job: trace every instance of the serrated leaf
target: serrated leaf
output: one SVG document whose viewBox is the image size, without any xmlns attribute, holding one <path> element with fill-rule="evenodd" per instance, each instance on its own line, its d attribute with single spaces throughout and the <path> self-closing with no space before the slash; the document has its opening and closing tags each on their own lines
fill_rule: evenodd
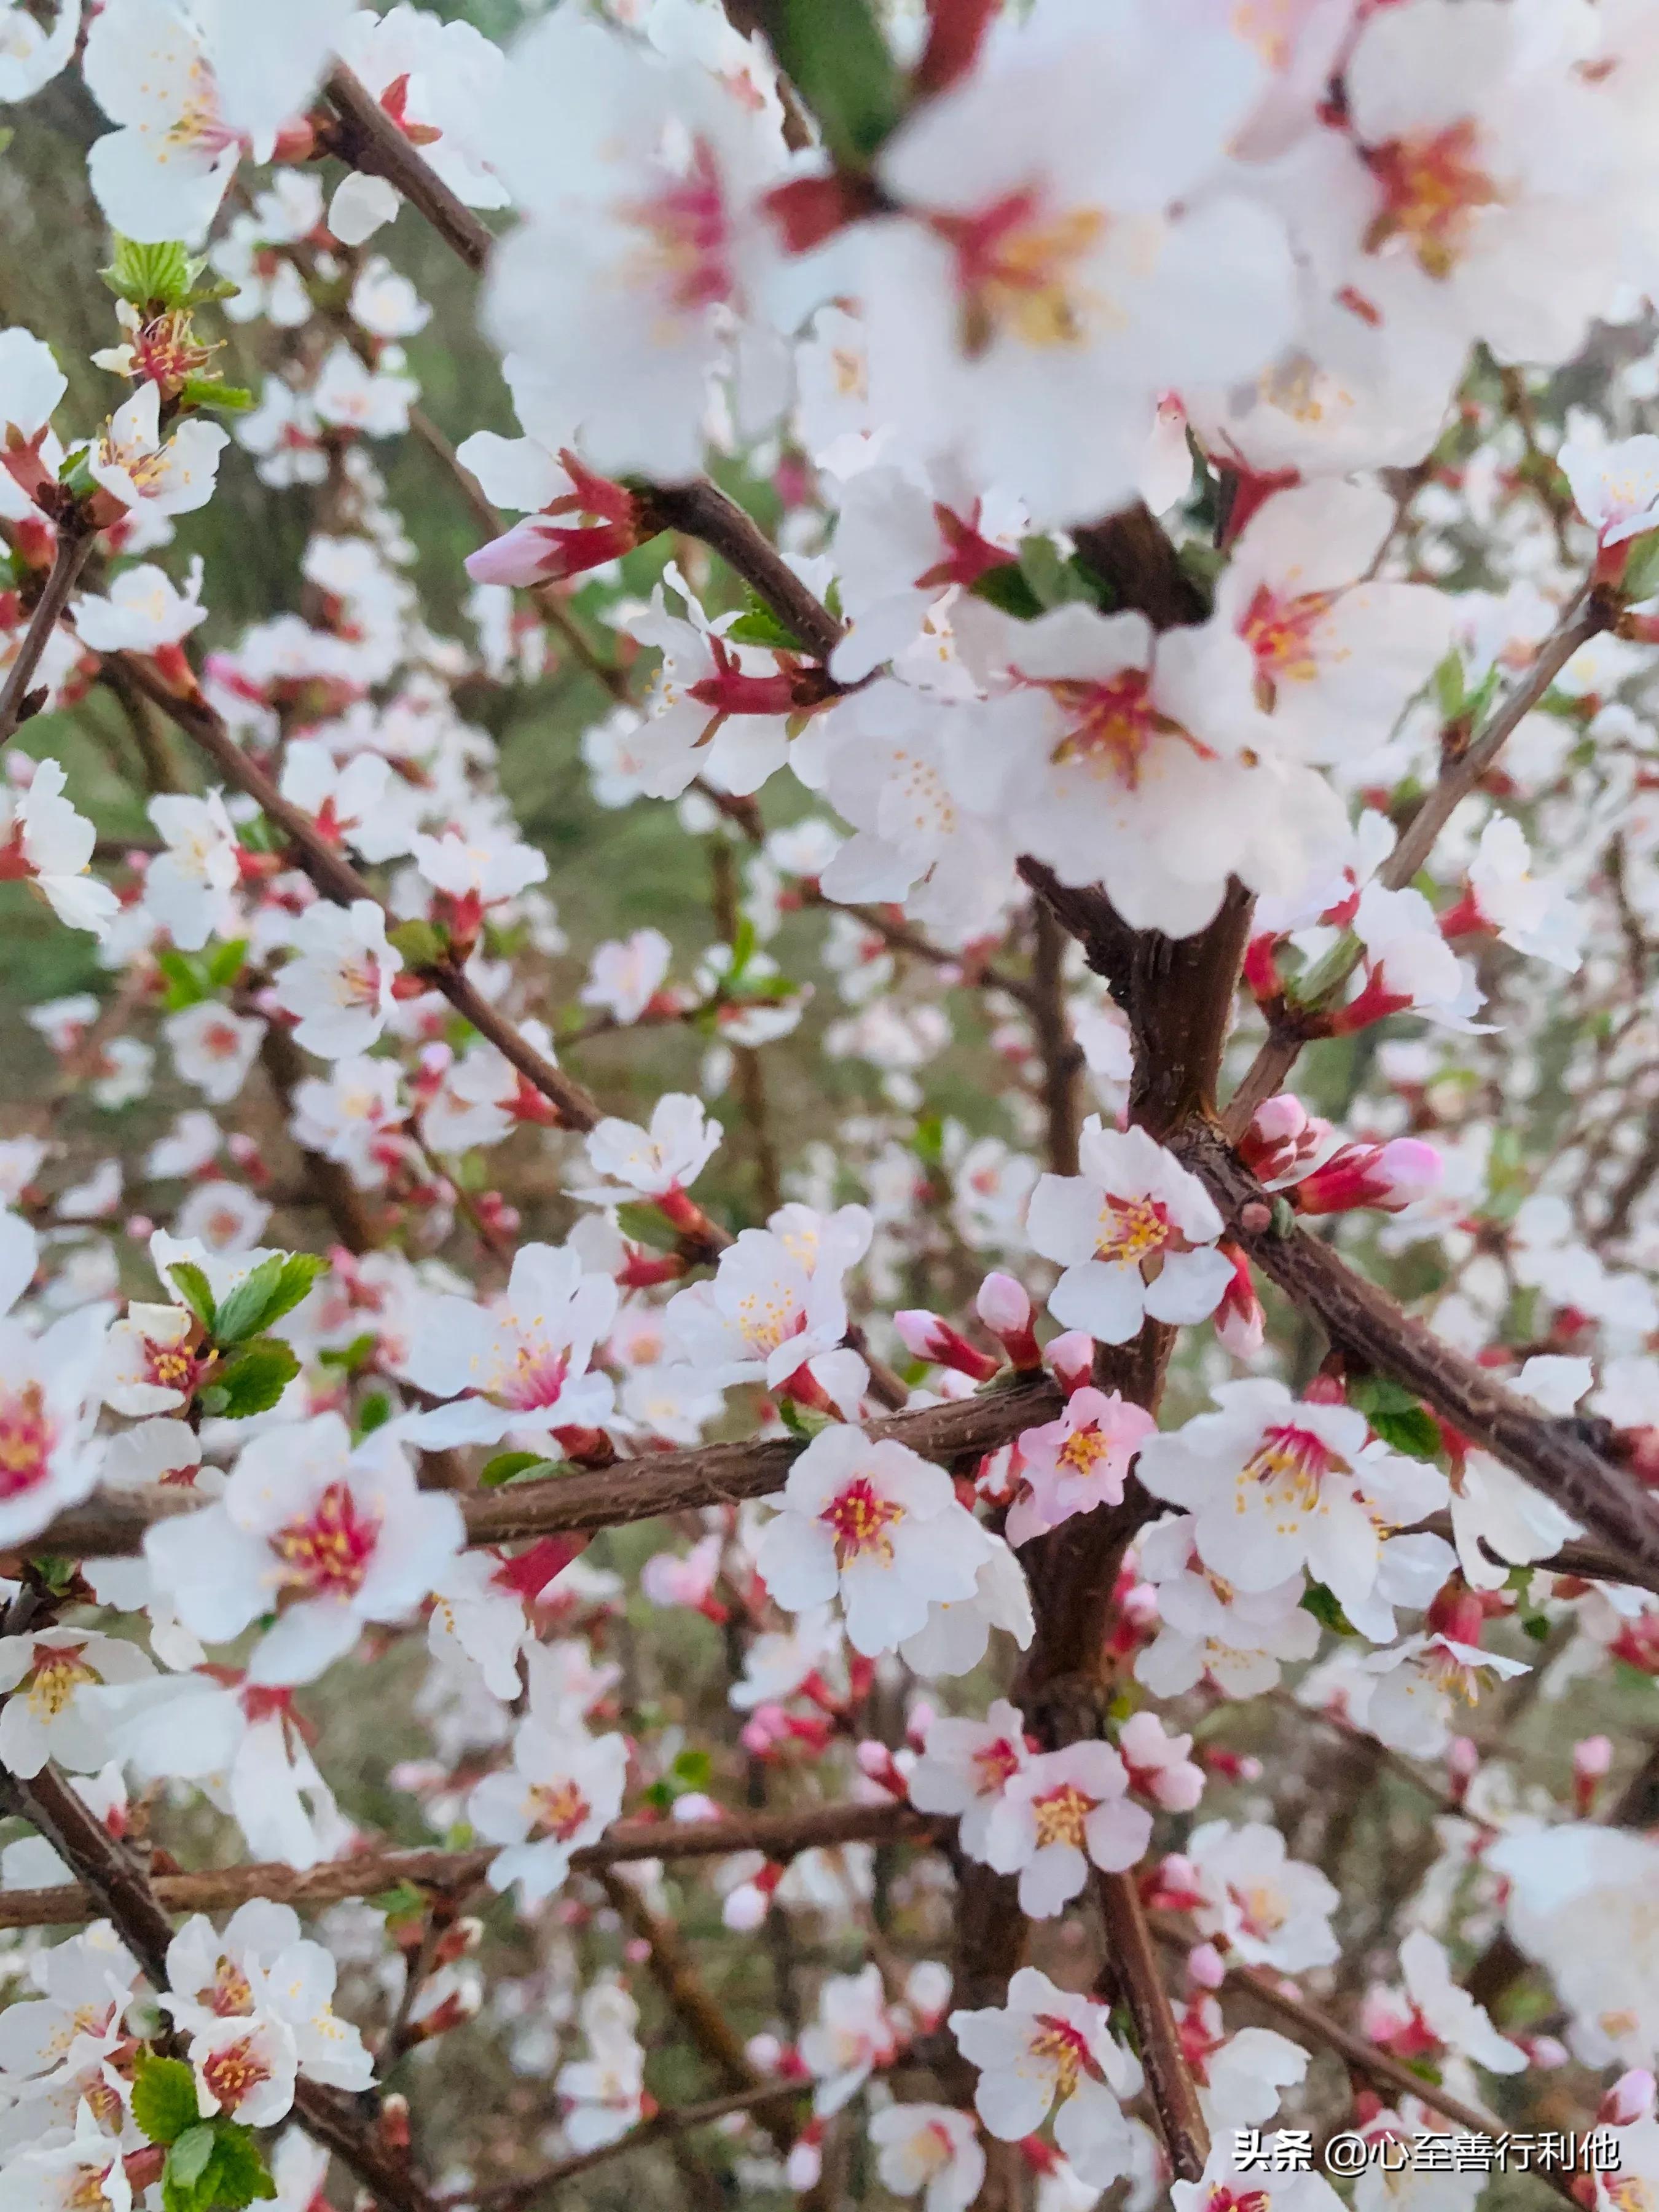
<svg viewBox="0 0 1659 2212">
<path fill-rule="evenodd" d="M 216 2148 L 216 2131 L 211 2124 L 198 2118 L 195 2123 L 180 2132 L 172 2142 L 165 2170 L 167 2178 L 182 2189 L 193 2187 L 204 2176 Z"/>
<path fill-rule="evenodd" d="M 131 2101 L 132 2119 L 150 2142 L 170 2145 L 198 2124 L 199 2118 L 197 2087 L 192 2068 L 179 2059 L 156 2057 L 147 2050 L 141 2050 L 137 2059 Z"/>
<path fill-rule="evenodd" d="M 213 1328 L 216 1312 L 216 1303 L 208 1279 L 200 1267 L 193 1262 L 181 1261 L 171 1266 L 167 1271 L 170 1279 L 188 1308 L 210 1332 Z"/>
<path fill-rule="evenodd" d="M 228 1348 L 258 1334 L 263 1326 L 266 1305 L 275 1296 L 285 1255 L 273 1253 L 227 1292 L 217 1310 L 214 1328 L 216 1341 Z"/>
<path fill-rule="evenodd" d="M 904 82 L 868 0 L 766 0 L 763 21 L 778 62 L 819 123 L 826 145 L 842 163 L 860 167 L 874 154 L 901 118 L 904 103 Z"/>
<path fill-rule="evenodd" d="M 501 1486 L 536 1468 L 551 1474 L 557 1463 L 534 1452 L 514 1450 L 496 1455 L 486 1463 L 479 1477 L 481 1486 L 486 1487 Z"/>
<path fill-rule="evenodd" d="M 238 2212 L 255 2200 L 273 2198 L 277 2192 L 255 2137 L 246 2127 L 222 2115 L 215 2121 L 211 2164 L 204 2180 L 211 2187 L 211 2201 L 218 2212 Z"/>
<path fill-rule="evenodd" d="M 278 1339 L 261 1338 L 240 1346 L 220 1370 L 203 1400 L 210 1411 L 224 1418 L 240 1420 L 270 1410 L 276 1405 L 288 1384 L 300 1373 L 300 1362 L 290 1346 Z"/>
<path fill-rule="evenodd" d="M 141 242 L 116 234 L 111 265 L 100 272 L 103 282 L 116 295 L 139 307 L 157 306 L 173 309 L 184 305 L 203 264 L 194 260 L 181 240 Z"/>
<path fill-rule="evenodd" d="M 263 1333 L 301 1303 L 319 1275 L 326 1271 L 327 1261 L 317 1254 L 271 1254 L 228 1292 L 220 1304 L 215 1323 L 215 1341 L 228 1348 Z"/>
</svg>

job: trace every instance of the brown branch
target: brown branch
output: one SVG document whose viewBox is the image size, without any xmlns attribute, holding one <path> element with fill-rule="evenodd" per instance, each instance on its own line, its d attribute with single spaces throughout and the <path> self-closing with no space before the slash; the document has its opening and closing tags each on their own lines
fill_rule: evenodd
<svg viewBox="0 0 1659 2212">
<path fill-rule="evenodd" d="M 95 542 L 96 532 L 76 520 L 65 520 L 59 527 L 53 563 L 15 659 L 0 690 L 0 747 L 9 742 L 27 714 L 31 683 Z"/>
<path fill-rule="evenodd" d="M 1206 1182 L 1246 1253 L 1293 1302 L 1321 1323 L 1333 1345 L 1415 1390 L 1437 1414 L 1520 1474 L 1587 1528 L 1624 1565 L 1623 1580 L 1659 1577 L 1659 1510 L 1627 1471 L 1601 1456 L 1577 1422 L 1544 1415 L 1405 1313 L 1387 1293 L 1352 1271 L 1329 1246 L 1294 1224 L 1280 1233 L 1273 1200 L 1211 1125 L 1195 1124 L 1173 1136 L 1174 1149 Z"/>
<path fill-rule="evenodd" d="M 678 531 L 701 540 L 722 558 L 817 659 L 826 660 L 840 641 L 843 627 L 795 573 L 750 516 L 713 484 L 701 480 L 683 485 L 651 487 L 641 497 L 647 517 L 659 529 Z"/>
<path fill-rule="evenodd" d="M 125 653 L 117 656 L 137 690 L 157 705 L 208 757 L 227 781 L 252 798 L 293 845 L 295 860 L 325 896 L 346 906 L 361 900 L 381 903 L 341 851 L 329 842 L 308 816 L 283 798 L 274 783 L 234 740 L 220 716 L 198 694 L 186 698 L 172 692 L 146 660 Z M 592 1128 L 601 1115 L 591 1095 L 539 1053 L 482 995 L 466 976 L 447 962 L 413 970 L 428 981 L 556 1107 L 566 1126 L 580 1132 Z"/>
<path fill-rule="evenodd" d="M 979 959 L 968 951 L 955 951 L 933 942 L 915 926 L 884 912 L 878 907 L 829 898 L 817 885 L 807 885 L 801 893 L 804 904 L 846 914 L 896 951 L 905 952 L 933 966 L 957 971 L 957 979 L 963 987 L 993 988 L 1029 1009 L 1035 1004 L 1035 983 Z"/>
<path fill-rule="evenodd" d="M 1035 907 L 1035 939 L 1030 1006 L 1031 1023 L 1042 1068 L 1041 1097 L 1044 1116 L 1046 1158 L 1050 1170 L 1062 1176 L 1075 1176 L 1079 1170 L 1079 1139 L 1082 1118 L 1084 1055 L 1073 1035 L 1066 1008 L 1064 983 L 1064 954 L 1070 938 L 1047 903 L 1038 899 Z"/>
<path fill-rule="evenodd" d="M 649 1969 L 669 2006 L 692 2042 L 730 2093 L 754 2092 L 766 2087 L 764 2075 L 749 2060 L 740 2035 L 697 1972 L 676 1926 L 652 1912 L 637 1890 L 623 1878 L 609 1871 L 599 1876 L 607 1899 L 630 1935 L 647 1947 Z M 794 2133 L 783 2121 L 764 2122 L 780 2153 L 787 2155 Z"/>
<path fill-rule="evenodd" d="M 1191 2183 L 1201 2178 L 1209 2154 L 1210 2138 L 1194 2080 L 1184 2056 L 1154 1948 L 1151 1930 L 1133 1872 L 1097 1873 L 1096 1886 L 1107 1942 L 1106 1969 L 1131 2017 L 1152 2102 L 1176 2178 Z"/>
<path fill-rule="evenodd" d="M 1568 610 L 1522 678 L 1506 693 L 1478 734 L 1444 760 L 1437 781 L 1416 808 L 1377 878 L 1385 889 L 1407 888 L 1427 860 L 1442 830 L 1456 807 L 1475 789 L 1521 720 L 1543 699 L 1557 675 L 1582 645 L 1611 626 L 1618 613 L 1617 602 L 1599 592 L 1587 590 Z M 1247 1129 L 1257 1107 L 1283 1087 L 1305 1042 L 1316 1032 L 1312 1024 L 1289 1009 L 1271 1024 L 1268 1036 L 1228 1104 L 1221 1126 L 1235 1141 Z M 1360 949 L 1356 939 L 1349 968 L 1329 980 L 1335 989 L 1360 962 Z"/>
<path fill-rule="evenodd" d="M 344 1165 L 300 1144 L 295 1139 L 310 1191 L 325 1212 L 339 1243 L 350 1253 L 360 1256 L 374 1249 L 380 1240 L 366 1199 Z M 305 1073 L 302 1057 L 289 1030 L 277 1019 L 268 1022 L 258 1054 L 287 1125 L 292 1118 L 294 1094 Z"/>
<path fill-rule="evenodd" d="M 782 2105 L 810 2094 L 814 2083 L 805 2079 L 790 2081 L 764 2081 L 729 2094 L 694 2104 L 663 2109 L 616 2141 L 552 2164 L 521 2180 L 470 2188 L 438 2201 L 443 2208 L 482 2206 L 508 2212 L 554 2188 L 627 2154 L 738 2113 L 760 2112 L 772 2104 Z"/>
<path fill-rule="evenodd" d="M 500 1545 L 555 1534 L 588 1533 L 688 1510 L 768 1496 L 781 1489 L 801 1445 L 785 1437 L 753 1439 L 653 1454 L 606 1468 L 469 1495 L 459 1500 L 466 1518 L 469 1545 Z M 942 1461 L 994 1450 L 1027 1427 L 1054 1419 L 1064 1403 L 1058 1384 L 1046 1374 L 961 1399 L 866 1423 L 869 1435 L 902 1442 L 924 1457 Z M 141 1550 L 145 1530 L 158 1520 L 200 1509 L 208 1502 L 189 1492 L 160 1488 L 132 1497 L 106 1495 L 62 1514 L 27 1545 L 30 1553 L 80 1558 L 132 1556 Z"/>
<path fill-rule="evenodd" d="M 349 1899 L 375 1896 L 405 1884 L 454 1899 L 477 1886 L 495 1854 L 491 1847 L 463 1849 L 392 1849 L 362 1851 L 301 1871 L 283 1863 L 250 1863 L 223 1869 L 151 1875 L 149 1896 L 161 1913 L 217 1912 L 257 1898 L 310 1910 Z M 758 1850 L 775 1861 L 787 1860 L 805 1850 L 860 1842 L 929 1844 L 939 1826 L 900 1804 L 844 1802 L 793 1811 L 749 1814 L 700 1821 L 618 1820 L 599 1842 L 572 1854 L 572 1870 L 583 1874 L 651 1859 L 697 1859 Z M 107 1909 L 94 1889 L 81 1881 L 44 1888 L 0 1891 L 0 1929 L 74 1924 Z"/>
<path fill-rule="evenodd" d="M 107 1917 L 157 1990 L 167 1989 L 167 1954 L 173 1933 L 170 1922 L 135 1860 L 50 1765 L 30 1780 L 8 1775 L 4 1785 L 10 1803 L 43 1833 L 80 1877 L 82 1886 L 98 1911 Z M 337 2156 L 388 2212 L 436 2212 L 436 2201 L 421 2179 L 380 2143 L 350 2095 L 302 2078 L 295 2087 L 294 2113 L 301 2126 Z"/>
<path fill-rule="evenodd" d="M 432 226 L 446 244 L 476 273 L 483 270 L 495 241 L 489 230 L 437 175 L 351 70 L 337 60 L 324 83 L 324 92 L 339 120 L 319 137 L 324 148 L 363 173 L 379 176 L 392 185 Z"/>
</svg>

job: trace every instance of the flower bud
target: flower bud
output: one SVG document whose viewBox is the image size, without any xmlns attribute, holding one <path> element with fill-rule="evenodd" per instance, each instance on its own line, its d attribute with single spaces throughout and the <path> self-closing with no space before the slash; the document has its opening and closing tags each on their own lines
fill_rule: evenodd
<svg viewBox="0 0 1659 2212">
<path fill-rule="evenodd" d="M 894 1316 L 894 1325 L 906 1348 L 917 1358 L 956 1370 L 979 1382 L 999 1372 L 1002 1362 L 973 1346 L 946 1322 L 925 1309 L 901 1310 Z"/>
<path fill-rule="evenodd" d="M 1094 1350 L 1093 1340 L 1082 1331 L 1070 1331 L 1051 1340 L 1046 1348 L 1046 1360 L 1067 1395 L 1091 1382 Z"/>
<path fill-rule="evenodd" d="M 1016 1370 L 1032 1372 L 1042 1364 L 1042 1355 L 1034 1335 L 1032 1304 L 1024 1287 L 1010 1275 L 994 1271 L 985 1278 L 975 1298 L 975 1310 L 982 1323 L 1001 1342 Z"/>
</svg>

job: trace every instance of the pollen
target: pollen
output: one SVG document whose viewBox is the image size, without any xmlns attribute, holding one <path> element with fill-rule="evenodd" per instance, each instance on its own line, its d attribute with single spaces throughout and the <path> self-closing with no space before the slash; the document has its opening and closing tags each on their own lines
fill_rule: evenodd
<svg viewBox="0 0 1659 2212">
<path fill-rule="evenodd" d="M 51 1722 L 64 1711 L 80 1686 L 100 1680 L 94 1669 L 84 1662 L 84 1644 L 58 1647 L 37 1644 L 33 1654 L 35 1664 L 26 1696 L 30 1711 L 42 1721 Z"/>
<path fill-rule="evenodd" d="M 202 2075 L 208 2089 L 222 2109 L 234 2112 L 253 2091 L 270 2078 L 270 2070 L 257 2054 L 251 2037 L 244 2038 L 210 2055 L 202 2064 Z"/>
<path fill-rule="evenodd" d="M 1188 744 L 1200 759 L 1214 758 L 1212 750 L 1153 704 L 1147 672 L 1129 668 L 1102 681 L 1066 678 L 1047 680 L 1042 684 L 1066 719 L 1067 728 L 1051 754 L 1054 765 L 1079 764 L 1101 779 L 1131 792 L 1139 789 L 1149 754 L 1164 738 L 1175 738 Z"/>
<path fill-rule="evenodd" d="M 1083 1851 L 1086 1847 L 1086 1819 L 1097 1808 L 1097 1802 L 1073 1784 L 1068 1783 L 1031 1801 L 1038 1849 L 1061 1844 Z"/>
<path fill-rule="evenodd" d="M 1439 282 L 1447 279 L 1470 248 L 1481 210 L 1503 204 L 1503 191 L 1480 164 L 1477 125 L 1467 118 L 1436 135 L 1399 139 L 1369 152 L 1366 160 L 1382 191 L 1382 205 L 1366 234 L 1365 248 L 1375 252 L 1397 240 L 1413 255 L 1425 275 Z"/>
<path fill-rule="evenodd" d="M 885 1567 L 891 1565 L 895 1551 L 889 1530 L 905 1518 L 905 1509 L 893 1499 L 881 1496 L 868 1479 L 860 1477 L 843 1489 L 819 1516 L 835 1534 L 837 1566 L 843 1571 L 856 1559 L 872 1558 Z"/>
<path fill-rule="evenodd" d="M 1095 252 L 1108 229 L 1109 216 L 1099 207 L 1048 210 L 1035 192 L 1013 194 L 972 217 L 935 217 L 933 226 L 955 252 L 963 350 L 972 358 L 984 354 L 1003 335 L 1043 350 L 1079 343 L 1104 305 L 1079 266 Z"/>
<path fill-rule="evenodd" d="M 1164 1249 L 1172 1241 L 1172 1232 L 1164 1207 L 1148 1197 L 1122 1198 L 1106 1193 L 1101 1202 L 1097 1223 L 1095 1255 L 1099 1261 L 1134 1266 Z"/>
<path fill-rule="evenodd" d="M 1265 585 L 1257 591 L 1239 625 L 1239 633 L 1251 650 L 1256 663 L 1255 688 L 1258 705 L 1270 711 L 1281 683 L 1307 683 L 1317 678 L 1320 665 L 1312 637 L 1333 605 L 1333 593 L 1313 593 L 1281 600 Z"/>
<path fill-rule="evenodd" d="M 1030 2046 L 1030 2057 L 1041 2065 L 1053 2070 L 1056 2099 L 1062 2102 L 1074 2092 L 1084 2072 L 1095 2073 L 1082 2033 L 1064 2021 L 1050 2015 L 1040 2015 L 1037 2032 Z"/>
<path fill-rule="evenodd" d="M 57 1430 L 46 1415 L 43 1392 L 40 1384 L 31 1382 L 15 1390 L 0 1393 L 0 1499 L 9 1499 L 36 1487 L 47 1478 Z"/>
<path fill-rule="evenodd" d="M 537 1828 L 545 1836 L 560 1842 L 567 1842 L 575 1836 L 590 1815 L 591 1806 L 578 1784 L 568 1778 L 553 1784 L 534 1786 L 528 1794 Z"/>
<path fill-rule="evenodd" d="M 270 1539 L 271 1547 L 285 1565 L 284 1586 L 312 1596 L 352 1597 L 360 1590 L 373 1559 L 382 1524 L 377 1516 L 362 1515 L 348 1485 L 342 1481 L 327 1486 L 309 1517 L 287 1524 Z"/>
</svg>

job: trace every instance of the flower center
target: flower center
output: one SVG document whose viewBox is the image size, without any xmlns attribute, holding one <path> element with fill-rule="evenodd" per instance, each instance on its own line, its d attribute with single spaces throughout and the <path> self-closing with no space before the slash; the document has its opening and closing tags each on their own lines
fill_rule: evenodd
<svg viewBox="0 0 1659 2212">
<path fill-rule="evenodd" d="M 310 1517 L 289 1523 L 270 1539 L 271 1547 L 288 1568 L 283 1585 L 313 1596 L 350 1598 L 361 1589 L 374 1553 L 381 1525 L 377 1516 L 360 1516 L 356 1501 L 343 1480 L 326 1486 Z"/>
<path fill-rule="evenodd" d="M 380 962 L 371 953 L 366 953 L 357 957 L 343 962 L 337 972 L 337 999 L 341 1006 L 378 1006 L 381 993 L 382 974 Z"/>
<path fill-rule="evenodd" d="M 489 1393 L 509 1406 L 524 1410 L 548 1407 L 556 1403 L 563 1389 L 570 1365 L 568 1351 L 556 1350 L 538 1337 L 529 1337 L 516 1345 L 509 1362 L 501 1371 Z"/>
<path fill-rule="evenodd" d="M 871 1556 L 884 1566 L 891 1566 L 894 1553 L 889 1528 L 905 1519 L 905 1509 L 895 1500 L 879 1495 L 868 1478 L 860 1477 L 847 1486 L 818 1516 L 834 1533 L 838 1568 L 844 1571 L 854 1560 Z"/>
<path fill-rule="evenodd" d="M 10 1498 L 36 1487 L 48 1477 L 52 1451 L 56 1442 L 56 1428 L 46 1413 L 42 1389 L 32 1381 L 14 1392 L 0 1395 L 0 1499 Z"/>
<path fill-rule="evenodd" d="M 1095 250 L 1108 228 L 1108 216 L 1098 207 L 1047 210 L 1035 191 L 1015 193 L 971 216 L 935 216 L 932 226 L 955 253 L 962 349 L 970 359 L 983 356 L 998 337 L 1006 334 L 1042 349 L 1079 343 L 1086 333 L 1091 312 L 1104 304 L 1084 279 L 1079 265 Z"/>
<path fill-rule="evenodd" d="M 253 1996 L 251 1984 L 243 1971 L 230 1959 L 222 1956 L 218 1961 L 213 1983 L 207 1999 L 209 2009 L 220 2017 L 238 2017 L 251 2014 L 253 2009 Z"/>
<path fill-rule="evenodd" d="M 980 1796 L 994 1796 L 1000 1793 L 1020 1766 L 1020 1753 L 1006 1738 L 999 1738 L 996 1741 L 973 1753 L 969 1761 L 975 1777 L 975 1793 Z"/>
<path fill-rule="evenodd" d="M 1395 238 L 1401 239 L 1426 276 L 1439 281 L 1448 277 L 1470 245 L 1480 210 L 1504 203 L 1501 189 L 1480 163 L 1479 135 L 1474 119 L 1467 118 L 1433 136 L 1401 138 L 1367 152 L 1365 158 L 1382 192 L 1382 204 L 1365 235 L 1365 250 L 1376 252 Z"/>
<path fill-rule="evenodd" d="M 1334 593 L 1311 593 L 1288 599 L 1279 599 L 1265 584 L 1258 589 L 1238 628 L 1256 659 L 1255 691 L 1257 702 L 1265 711 L 1272 709 L 1279 682 L 1309 682 L 1317 677 L 1319 664 L 1311 637 L 1333 604 Z"/>
<path fill-rule="evenodd" d="M 1082 2032 L 1055 2015 L 1038 2015 L 1038 2031 L 1030 2045 L 1030 2057 L 1053 2071 L 1057 2098 L 1062 2100 L 1073 2094 L 1085 2071 L 1092 2076 L 1096 2070 Z"/>
<path fill-rule="evenodd" d="M 731 257 L 732 240 L 718 164 L 712 149 L 701 138 L 696 142 L 685 176 L 671 180 L 648 198 L 621 203 L 618 214 L 644 236 L 645 242 L 634 261 L 636 275 L 660 289 L 677 314 L 690 315 L 731 301 L 738 289 Z"/>
<path fill-rule="evenodd" d="M 1038 1849 L 1062 1844 L 1083 1851 L 1086 1845 L 1085 1821 L 1098 1803 L 1073 1784 L 1068 1783 L 1031 1800 Z"/>
<path fill-rule="evenodd" d="M 76 1689 L 83 1683 L 95 1682 L 100 1678 L 83 1662 L 84 1644 L 59 1647 L 36 1645 L 34 1652 L 35 1665 L 26 1698 L 30 1710 L 41 1720 L 49 1722 L 56 1718 L 70 1703 Z"/>
<path fill-rule="evenodd" d="M 1330 1472 L 1345 1470 L 1345 1466 L 1316 1434 L 1291 1425 L 1267 1429 L 1259 1447 L 1242 1469 L 1238 1488 L 1237 1510 L 1246 1510 L 1248 1484 L 1255 1482 L 1273 1503 L 1295 1513 L 1313 1511 L 1319 1504 L 1323 1480 Z"/>
<path fill-rule="evenodd" d="M 1077 763 L 1101 779 L 1114 781 L 1128 791 L 1138 790 L 1147 752 L 1163 738 L 1176 738 L 1188 744 L 1200 759 L 1213 759 L 1213 751 L 1152 704 L 1147 672 L 1128 668 L 1105 680 L 1062 678 L 1045 680 L 1042 684 L 1067 719 L 1068 727 L 1050 757 L 1056 766 Z"/>
<path fill-rule="evenodd" d="M 566 1778 L 554 1784 L 533 1786 L 529 1794 L 538 1828 L 545 1835 L 562 1843 L 570 1840 L 580 1830 L 592 1812 L 590 1805 L 577 1784 Z"/>
<path fill-rule="evenodd" d="M 1090 1426 L 1075 1431 L 1066 1441 L 1057 1454 L 1058 1465 L 1073 1475 L 1086 1478 L 1091 1475 L 1100 1462 L 1109 1455 L 1110 1445 L 1097 1427 Z"/>
<path fill-rule="evenodd" d="M 1096 1258 L 1103 1261 L 1135 1265 L 1171 1243 L 1174 1235 L 1162 1204 L 1146 1197 L 1125 1199 L 1107 1193 L 1101 1200 L 1096 1234 Z"/>
<path fill-rule="evenodd" d="M 1268 1939 L 1285 1926 L 1289 1916 L 1284 1899 L 1279 1891 L 1263 1884 L 1243 1890 L 1233 1888 L 1231 1892 L 1245 1931 L 1260 1941 Z"/>
<path fill-rule="evenodd" d="M 203 2063 L 202 2072 L 206 2086 L 221 2107 L 228 2112 L 234 2111 L 252 2092 L 270 2078 L 270 2068 L 256 2055 L 252 2038 L 245 2038 L 210 2055 Z"/>
<path fill-rule="evenodd" d="M 801 1334 L 805 1328 L 805 1316 L 787 1292 L 775 1289 L 769 1291 L 750 1291 L 737 1300 L 736 1322 L 745 1342 L 757 1352 L 767 1354 L 790 1336 Z"/>
</svg>

